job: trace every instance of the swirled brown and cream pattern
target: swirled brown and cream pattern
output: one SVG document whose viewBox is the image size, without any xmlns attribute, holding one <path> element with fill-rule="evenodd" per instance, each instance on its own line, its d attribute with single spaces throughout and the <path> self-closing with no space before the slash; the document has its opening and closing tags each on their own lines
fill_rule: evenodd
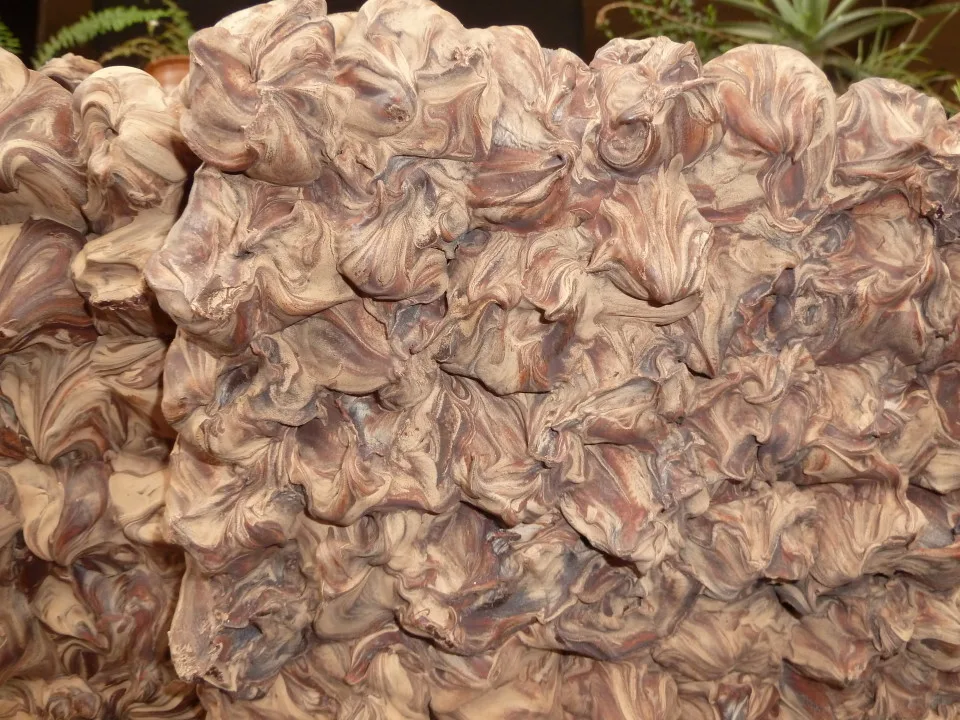
<svg viewBox="0 0 960 720">
<path fill-rule="evenodd" d="M 41 73 L 29 71 L 13 56 L 0 50 L 0 243 L 0 718 L 189 720 L 203 715 L 194 686 L 178 677 L 169 658 L 168 633 L 185 567 L 182 551 L 169 542 L 164 525 L 164 498 L 174 433 L 160 411 L 163 363 L 174 328 L 143 281 L 143 266 L 172 226 L 193 162 L 178 130 L 176 104 L 166 100 L 154 79 L 134 68 L 102 68 L 74 56 L 51 62 Z"/>
<path fill-rule="evenodd" d="M 821 71 L 800 53 L 774 46 L 742 46 L 702 66 L 694 48 L 661 38 L 611 41 L 588 65 L 567 51 L 543 50 L 526 28 L 468 29 L 429 0 L 370 0 L 356 13 L 327 15 L 323 0 L 278 0 L 237 13 L 192 37 L 190 77 L 170 96 L 138 71 L 62 62 L 39 75 L 0 57 L 0 304 L 0 540 L 4 540 L 0 716 L 385 720 L 573 720 L 960 719 L 960 127 L 936 101 L 889 80 L 865 80 L 838 98 Z"/>
</svg>

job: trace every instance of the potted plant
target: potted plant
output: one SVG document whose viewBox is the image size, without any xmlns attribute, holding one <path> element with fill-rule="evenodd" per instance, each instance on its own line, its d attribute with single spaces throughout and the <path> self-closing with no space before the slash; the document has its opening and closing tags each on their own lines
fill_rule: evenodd
<svg viewBox="0 0 960 720">
<path fill-rule="evenodd" d="M 33 60 L 34 67 L 38 68 L 53 58 L 102 36 L 142 25 L 147 29 L 145 34 L 123 41 L 101 55 L 98 59 L 102 64 L 118 58 L 137 58 L 145 65 L 144 69 L 158 80 L 167 90 L 177 86 L 189 70 L 188 41 L 194 30 L 187 13 L 172 0 L 163 0 L 163 8 L 147 8 L 128 6 L 112 7 L 89 13 L 73 24 L 62 28 L 39 48 Z"/>
<path fill-rule="evenodd" d="M 884 1 L 878 6 L 858 7 L 860 0 L 715 0 L 718 4 L 733 7 L 752 19 L 741 22 L 719 22 L 715 5 L 709 1 L 702 9 L 692 0 L 625 0 L 606 4 L 598 13 L 597 26 L 612 36 L 611 17 L 618 12 L 627 13 L 635 28 L 629 37 L 665 34 L 676 40 L 690 40 L 696 44 L 703 60 L 708 60 L 736 45 L 754 43 L 785 45 L 803 52 L 826 73 L 838 92 L 842 92 L 853 82 L 868 77 L 884 77 L 900 81 L 940 100 L 949 112 L 960 112 L 960 85 L 951 74 L 927 68 L 924 54 L 945 23 L 960 10 L 960 3 L 952 2 L 916 8 L 888 7 Z M 904 40 L 895 43 L 893 30 L 905 25 L 913 26 Z M 933 25 L 923 25 L 924 17 L 942 15 L 940 22 Z"/>
</svg>

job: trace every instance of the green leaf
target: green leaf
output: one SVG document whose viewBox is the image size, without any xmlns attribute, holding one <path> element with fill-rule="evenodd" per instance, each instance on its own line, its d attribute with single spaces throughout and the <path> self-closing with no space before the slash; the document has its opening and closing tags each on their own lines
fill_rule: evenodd
<svg viewBox="0 0 960 720">
<path fill-rule="evenodd" d="M 830 0 L 813 0 L 812 7 L 814 20 L 816 24 L 815 28 L 811 28 L 811 31 L 822 27 L 826 21 L 827 16 L 829 9 L 829 4 Z"/>
<path fill-rule="evenodd" d="M 821 46 L 825 49 L 835 48 L 867 35 L 877 30 L 893 28 L 911 22 L 913 18 L 906 15 L 884 15 L 871 17 L 851 23 L 832 32 L 829 36 L 825 36 L 820 42 Z"/>
<path fill-rule="evenodd" d="M 813 0 L 790 0 L 796 13 L 801 20 L 804 27 L 808 24 L 812 11 L 812 6 Z"/>
<path fill-rule="evenodd" d="M 771 0 L 779 14 L 787 24 L 800 31 L 803 31 L 805 27 L 804 19 L 790 0 Z"/>
<path fill-rule="evenodd" d="M 717 0 L 719 3 L 743 9 L 751 13 L 755 16 L 769 19 L 778 22 L 782 22 L 782 18 L 762 3 L 751 0 Z"/>
<path fill-rule="evenodd" d="M 827 21 L 825 23 L 835 18 L 843 15 L 851 8 L 855 7 L 861 0 L 841 0 L 828 15 Z"/>
<path fill-rule="evenodd" d="M 937 4 L 910 9 L 909 11 L 920 17 L 927 17 L 943 13 L 953 13 L 960 10 L 960 3 L 956 2 L 949 3 Z"/>
<path fill-rule="evenodd" d="M 73 24 L 60 29 L 56 34 L 40 46 L 33 61 L 34 68 L 39 68 L 48 61 L 68 50 L 85 44 L 100 36 L 113 32 L 118 32 L 136 25 L 167 19 L 170 11 L 158 9 L 145 9 L 133 7 L 113 7 L 89 13 Z"/>
<path fill-rule="evenodd" d="M 739 37 L 752 42 L 775 43 L 779 41 L 780 37 L 779 33 L 767 23 L 759 22 L 732 22 L 728 23 L 717 23 L 716 29 L 727 34 Z"/>
<path fill-rule="evenodd" d="M 170 19 L 168 47 L 173 54 L 189 54 L 188 39 L 195 33 L 195 29 L 189 19 L 188 13 L 177 5 L 173 0 L 164 0 L 164 4 L 170 15 Z"/>
<path fill-rule="evenodd" d="M 0 20 L 0 47 L 16 55 L 20 53 L 22 48 L 19 40 L 9 28 L 9 27 Z"/>
<path fill-rule="evenodd" d="M 907 22 L 918 20 L 919 16 L 911 10 L 900 8 L 871 7 L 854 10 L 834 18 L 822 28 L 815 38 L 815 42 L 824 42 L 833 34 L 838 32 L 843 28 L 866 18 L 872 18 L 876 20 L 885 20 L 889 22 L 879 24 L 876 28 L 881 29 L 903 24 Z M 860 33 L 852 39 L 868 34 L 874 30 L 872 29 Z M 894 23 L 895 18 L 898 22 Z"/>
</svg>

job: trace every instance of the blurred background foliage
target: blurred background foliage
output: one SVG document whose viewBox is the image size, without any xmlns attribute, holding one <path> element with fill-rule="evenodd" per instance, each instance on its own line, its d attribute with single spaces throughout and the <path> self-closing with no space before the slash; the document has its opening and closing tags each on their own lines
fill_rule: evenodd
<svg viewBox="0 0 960 720">
<path fill-rule="evenodd" d="M 960 2 L 931 3 L 925 0 L 572 0 L 436 0 L 469 27 L 516 24 L 529 26 L 545 47 L 565 47 L 588 60 L 610 36 L 641 37 L 660 35 L 694 43 L 705 62 L 736 45 L 754 42 L 783 44 L 805 52 L 827 75 L 839 93 L 856 80 L 876 76 L 898 80 L 939 98 L 951 114 L 960 110 L 960 54 L 956 51 L 955 38 L 960 38 Z M 255 3 L 251 0 L 129 0 L 119 7 L 116 0 L 29 0 L 0 7 L 0 45 L 37 64 L 66 51 L 78 52 L 101 61 L 143 65 L 158 57 L 186 52 L 186 40 L 196 27 L 210 26 L 223 16 Z M 327 0 L 329 12 L 355 11 L 363 0 Z"/>
<path fill-rule="evenodd" d="M 703 60 L 707 61 L 737 45 L 760 43 L 789 46 L 804 53 L 823 70 L 840 94 L 852 83 L 868 77 L 883 77 L 896 80 L 939 98 L 950 114 L 960 110 L 960 84 L 954 72 L 934 66 L 928 55 L 933 44 L 960 10 L 960 3 L 954 2 L 912 7 L 893 7 L 885 4 L 861 6 L 860 0 L 718 0 L 699 4 L 692 0 L 631 0 L 606 3 L 596 14 L 596 25 L 607 37 L 622 36 L 637 38 L 663 34 L 681 42 L 694 42 Z M 738 17 L 732 20 L 725 19 L 730 13 Z"/>
</svg>

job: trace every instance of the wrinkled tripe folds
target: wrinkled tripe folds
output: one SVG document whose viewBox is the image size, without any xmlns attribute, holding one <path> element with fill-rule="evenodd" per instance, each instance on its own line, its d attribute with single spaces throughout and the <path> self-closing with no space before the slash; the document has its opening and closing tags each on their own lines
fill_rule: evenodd
<svg viewBox="0 0 960 720">
<path fill-rule="evenodd" d="M 543 50 L 525 28 L 468 29 L 427 0 L 372 0 L 356 13 L 326 16 L 323 0 L 280 0 L 235 14 L 192 38 L 190 76 L 170 95 L 144 72 L 66 56 L 35 72 L 0 51 L 0 718 L 337 720 L 960 719 L 960 128 L 935 101 L 890 80 L 860 81 L 840 98 L 806 57 L 785 48 L 746 45 L 702 66 L 693 47 L 658 38 L 610 41 L 588 66 L 568 51 Z"/>
</svg>

